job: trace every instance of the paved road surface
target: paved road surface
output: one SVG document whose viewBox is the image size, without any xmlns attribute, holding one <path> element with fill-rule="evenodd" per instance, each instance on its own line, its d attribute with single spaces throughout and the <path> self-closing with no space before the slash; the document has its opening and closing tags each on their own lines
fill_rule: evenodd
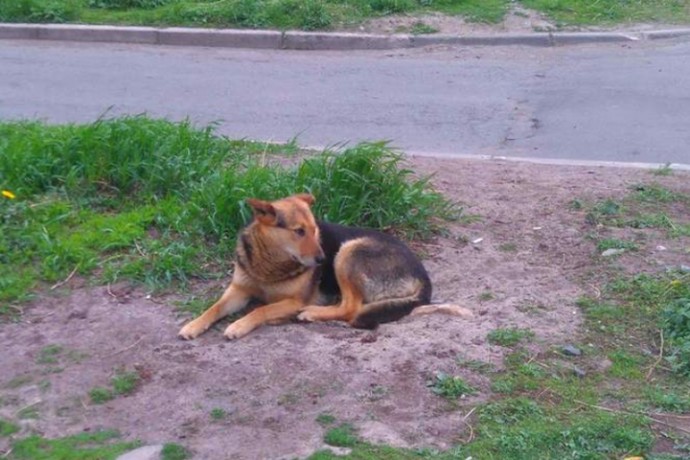
<svg viewBox="0 0 690 460">
<path fill-rule="evenodd" d="M 302 145 L 321 145 L 384 138 L 407 150 L 451 154 L 483 154 L 545 158 L 690 164 L 690 42 L 671 41 L 550 48 L 505 47 L 357 52 L 295 52 L 27 41 L 0 41 L 0 120 L 38 117 L 58 122 L 93 120 L 109 108 L 111 114 L 148 112 L 153 115 L 181 119 L 188 116 L 197 122 L 222 121 L 220 131 L 231 136 L 283 141 L 298 135 Z"/>
</svg>

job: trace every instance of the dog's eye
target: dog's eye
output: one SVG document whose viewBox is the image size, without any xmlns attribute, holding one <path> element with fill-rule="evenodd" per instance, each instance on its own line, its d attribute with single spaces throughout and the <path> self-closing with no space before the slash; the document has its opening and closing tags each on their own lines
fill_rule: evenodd
<svg viewBox="0 0 690 460">
<path fill-rule="evenodd" d="M 302 228 L 297 228 L 293 230 L 296 235 L 300 237 L 306 236 L 305 235 L 305 230 Z"/>
</svg>

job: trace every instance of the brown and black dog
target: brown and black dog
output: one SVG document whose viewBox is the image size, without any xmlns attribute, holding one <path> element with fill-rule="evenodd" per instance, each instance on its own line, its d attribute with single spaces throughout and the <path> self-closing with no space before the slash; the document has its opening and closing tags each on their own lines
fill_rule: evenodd
<svg viewBox="0 0 690 460">
<path fill-rule="evenodd" d="M 254 219 L 238 236 L 234 274 L 230 285 L 219 300 L 200 316 L 184 326 L 179 333 L 182 338 L 193 339 L 205 331 L 217 320 L 246 306 L 254 298 L 263 304 L 227 327 L 223 335 L 229 339 L 241 338 L 260 325 L 280 323 L 295 317 L 304 321 L 319 321 L 340 320 L 360 328 L 374 328 L 380 323 L 396 320 L 408 314 L 417 307 L 431 303 L 432 284 L 421 262 L 406 245 L 394 237 L 377 231 L 344 226 L 317 221 L 310 210 L 315 198 L 307 194 L 299 194 L 271 202 L 254 199 L 247 200 L 254 213 Z M 433 306 L 429 308 L 463 316 L 470 314 L 452 306 Z M 317 306 L 332 297 L 339 298 L 339 303 L 328 306 Z"/>
</svg>

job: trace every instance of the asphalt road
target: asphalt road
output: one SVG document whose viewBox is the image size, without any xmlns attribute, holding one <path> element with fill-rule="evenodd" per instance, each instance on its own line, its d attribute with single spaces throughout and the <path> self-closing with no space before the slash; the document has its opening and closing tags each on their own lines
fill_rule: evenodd
<svg viewBox="0 0 690 460">
<path fill-rule="evenodd" d="M 498 47 L 392 51 L 322 52 L 271 51 L 130 45 L 0 40 L 0 119 L 39 118 L 55 122 L 88 122 L 104 114 L 143 113 L 174 119 L 190 118 L 201 123 L 220 121 L 219 131 L 230 136 L 282 142 L 296 136 L 302 145 L 319 146 L 384 138 L 409 151 L 455 155 L 476 154 L 561 159 L 690 164 L 690 42 L 670 41 L 549 48 Z"/>
</svg>

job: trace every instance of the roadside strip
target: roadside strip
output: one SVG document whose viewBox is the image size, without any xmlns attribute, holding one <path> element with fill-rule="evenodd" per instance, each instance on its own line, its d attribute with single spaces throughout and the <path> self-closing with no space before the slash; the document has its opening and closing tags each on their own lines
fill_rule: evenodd
<svg viewBox="0 0 690 460">
<path fill-rule="evenodd" d="M 679 29 L 661 30 L 633 33 L 605 32 L 574 32 L 462 36 L 439 34 L 421 35 L 401 34 L 385 35 L 333 32 L 312 32 L 232 29 L 222 29 L 131 27 L 100 25 L 42 24 L 20 24 L 0 23 L 0 39 L 22 39 L 90 42 L 105 42 L 184 46 L 221 47 L 263 49 L 308 50 L 354 50 L 411 48 L 433 45 L 478 46 L 501 46 L 516 45 L 545 47 L 595 43 L 628 42 L 686 37 L 690 37 L 690 29 Z"/>
</svg>

